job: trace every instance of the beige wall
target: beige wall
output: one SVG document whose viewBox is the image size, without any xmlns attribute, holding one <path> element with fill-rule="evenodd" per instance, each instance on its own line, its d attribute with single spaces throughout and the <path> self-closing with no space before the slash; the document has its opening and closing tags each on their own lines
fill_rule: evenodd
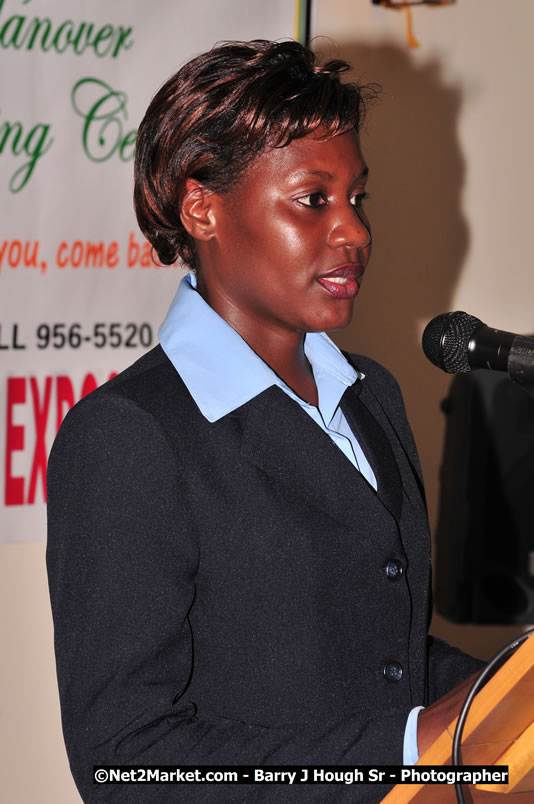
<svg viewBox="0 0 534 804">
<path fill-rule="evenodd" d="M 435 515 L 443 423 L 437 406 L 448 388 L 448 378 L 425 361 L 419 346 L 423 326 L 432 316 L 447 310 L 466 309 L 494 326 L 521 332 L 534 331 L 534 276 L 529 245 L 532 223 L 534 115 L 532 103 L 534 4 L 529 0 L 462 0 L 447 8 L 414 10 L 414 28 L 422 46 L 416 51 L 406 49 L 403 14 L 372 6 L 369 0 L 319 0 L 315 4 L 315 31 L 335 41 L 317 45 L 350 60 L 364 79 L 384 84 L 383 102 L 371 112 L 363 144 L 372 170 L 370 211 L 376 246 L 354 324 L 337 339 L 344 347 L 371 354 L 391 368 L 401 382 L 424 465 L 432 519 Z M 13 804 L 70 804 L 79 800 L 70 777 L 61 737 L 52 648 L 52 632 L 44 565 L 43 542 L 0 546 L 1 634 L 1 743 L 3 799 Z M 517 629 L 453 627 L 437 621 L 435 631 L 484 657 L 506 642 Z"/>
<path fill-rule="evenodd" d="M 74 804 L 81 801 L 69 771 L 61 730 L 52 642 L 53 633 L 44 561 L 45 541 L 0 545 L 0 639 L 2 659 L 0 665 L 0 751 L 2 770 L 0 799 L 11 804 Z"/>
<path fill-rule="evenodd" d="M 531 256 L 534 119 L 533 96 L 534 55 L 531 44 L 534 21 L 534 4 L 529 0 L 462 0 L 441 8 L 418 7 L 412 10 L 413 29 L 421 47 L 411 50 L 406 43 L 405 12 L 375 6 L 368 0 L 315 0 L 313 30 L 321 35 L 313 44 L 320 53 L 341 55 L 354 66 L 354 75 L 365 82 L 378 82 L 384 87 L 380 103 L 371 110 L 361 142 L 371 169 L 368 208 L 374 235 L 374 251 L 352 325 L 335 339 L 341 347 L 370 354 L 391 369 L 401 384 L 423 464 L 432 525 L 436 517 L 439 467 L 445 421 L 438 404 L 446 395 L 451 378 L 429 364 L 419 347 L 424 326 L 434 315 L 451 310 L 465 310 L 497 328 L 526 333 L 534 332 L 534 273 Z M 435 616 L 432 631 L 485 659 L 513 637 L 519 629 L 455 626 Z"/>
</svg>

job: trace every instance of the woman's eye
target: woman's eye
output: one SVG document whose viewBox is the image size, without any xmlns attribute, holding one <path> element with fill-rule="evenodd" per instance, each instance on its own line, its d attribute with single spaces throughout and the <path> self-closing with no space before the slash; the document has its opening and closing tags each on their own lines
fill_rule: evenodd
<svg viewBox="0 0 534 804">
<path fill-rule="evenodd" d="M 355 207 L 360 209 L 363 205 L 364 201 L 370 197 L 369 193 L 364 192 L 351 197 L 351 204 Z"/>
<path fill-rule="evenodd" d="M 322 193 L 316 192 L 300 197 L 298 200 L 302 205 L 313 208 L 317 208 L 325 205 L 326 201 Z"/>
</svg>

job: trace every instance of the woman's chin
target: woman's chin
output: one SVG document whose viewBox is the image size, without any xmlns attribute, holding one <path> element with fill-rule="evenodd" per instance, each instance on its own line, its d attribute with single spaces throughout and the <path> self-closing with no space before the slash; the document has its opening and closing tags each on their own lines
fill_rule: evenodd
<svg viewBox="0 0 534 804">
<path fill-rule="evenodd" d="M 320 325 L 317 327 L 317 331 L 321 331 L 332 332 L 346 328 L 352 320 L 354 307 L 353 303 L 351 303 L 343 310 L 330 311 L 329 314 L 324 316 Z"/>
</svg>

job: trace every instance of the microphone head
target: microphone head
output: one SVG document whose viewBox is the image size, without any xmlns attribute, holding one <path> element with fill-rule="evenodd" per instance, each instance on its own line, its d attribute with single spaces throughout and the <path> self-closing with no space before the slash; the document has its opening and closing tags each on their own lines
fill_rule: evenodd
<svg viewBox="0 0 534 804">
<path fill-rule="evenodd" d="M 422 335 L 422 347 L 425 355 L 435 366 L 449 373 L 460 373 L 472 371 L 468 361 L 468 350 L 469 342 L 475 330 L 484 324 L 479 319 L 462 311 L 441 314 L 432 319 L 427 325 Z"/>
</svg>

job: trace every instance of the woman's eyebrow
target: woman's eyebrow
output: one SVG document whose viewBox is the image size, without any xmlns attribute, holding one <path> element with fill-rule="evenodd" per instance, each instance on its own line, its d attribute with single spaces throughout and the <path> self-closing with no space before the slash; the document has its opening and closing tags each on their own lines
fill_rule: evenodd
<svg viewBox="0 0 534 804">
<path fill-rule="evenodd" d="M 304 168 L 296 171 L 290 175 L 289 179 L 297 181 L 301 178 L 311 176 L 316 176 L 328 180 L 335 180 L 335 175 L 325 170 L 317 170 Z M 370 169 L 366 166 L 359 175 L 354 179 L 354 183 L 356 183 L 367 177 Z"/>
</svg>

